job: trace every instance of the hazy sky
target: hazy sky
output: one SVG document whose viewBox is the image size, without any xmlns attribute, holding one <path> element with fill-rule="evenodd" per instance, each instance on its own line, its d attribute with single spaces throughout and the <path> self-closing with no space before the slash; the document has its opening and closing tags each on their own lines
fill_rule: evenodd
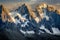
<svg viewBox="0 0 60 40">
<path fill-rule="evenodd" d="M 59 3 L 60 3 L 60 0 L 0 0 L 0 3 L 11 3 L 22 2 L 31 2 L 29 3 L 33 2 L 31 3 L 41 2 L 45 2 L 54 4 Z"/>
<path fill-rule="evenodd" d="M 0 4 L 4 4 L 10 8 L 12 7 L 13 8 L 18 4 L 16 3 L 20 3 L 21 1 L 21 3 L 26 2 L 30 4 L 34 4 L 35 5 L 39 3 L 43 2 L 51 4 L 58 5 L 56 6 L 60 8 L 60 0 L 0 0 Z"/>
</svg>

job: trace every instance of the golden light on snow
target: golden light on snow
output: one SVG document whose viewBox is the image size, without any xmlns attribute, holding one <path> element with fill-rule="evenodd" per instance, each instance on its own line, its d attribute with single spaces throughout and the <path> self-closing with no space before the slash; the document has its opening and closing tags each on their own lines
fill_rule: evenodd
<svg viewBox="0 0 60 40">
<path fill-rule="evenodd" d="M 39 22 L 40 21 L 38 17 L 36 17 L 35 20 L 38 24 Z"/>
<path fill-rule="evenodd" d="M 40 15 L 41 20 L 42 19 L 44 18 L 44 14 L 42 12 Z"/>
<path fill-rule="evenodd" d="M 48 8 L 49 11 L 55 11 L 56 9 L 56 7 L 51 5 L 49 5 Z"/>
<path fill-rule="evenodd" d="M 19 14 L 16 15 L 20 18 L 20 19 L 23 23 L 26 19 Z"/>
<path fill-rule="evenodd" d="M 46 8 L 47 6 L 47 4 L 43 3 L 39 5 L 39 8 Z"/>
<path fill-rule="evenodd" d="M 50 5 L 46 6 L 48 5 L 44 3 L 41 4 L 36 7 L 36 8 L 38 12 L 39 16 L 38 18 L 35 13 L 32 9 L 29 4 L 25 4 L 25 5 L 27 8 L 29 12 L 29 14 L 37 23 L 41 21 L 40 20 L 44 18 L 45 17 L 46 17 L 47 20 L 49 20 L 49 17 L 47 16 L 44 16 L 44 14 L 42 8 L 46 8 L 50 11 L 54 11 L 56 10 L 55 6 Z M 8 12 L 10 11 L 8 10 L 3 6 L 2 16 L 2 20 L 5 22 L 6 21 L 12 22 L 16 22 L 15 18 L 12 16 L 11 17 L 12 13 Z M 23 22 L 27 19 L 23 17 L 22 18 L 21 14 L 17 13 L 16 17 L 17 15 L 21 21 Z M 55 11 L 58 12 L 56 13 L 60 14 L 60 10 Z M 9 18 L 6 17 L 7 15 L 8 17 Z"/>
<path fill-rule="evenodd" d="M 59 9 L 57 10 L 56 11 L 60 16 L 60 9 Z"/>
<path fill-rule="evenodd" d="M 2 21 L 5 22 L 6 20 L 6 16 L 4 12 L 2 11 L 1 17 L 2 15 Z"/>
</svg>

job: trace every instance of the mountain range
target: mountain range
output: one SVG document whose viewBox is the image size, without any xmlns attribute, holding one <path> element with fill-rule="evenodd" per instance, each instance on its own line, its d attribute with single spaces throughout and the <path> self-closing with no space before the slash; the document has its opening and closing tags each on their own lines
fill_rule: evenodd
<svg viewBox="0 0 60 40">
<path fill-rule="evenodd" d="M 0 34 L 1 36 L 0 36 L 0 39 L 2 39 L 3 40 L 4 37 L 6 40 L 10 39 L 9 40 L 23 40 L 26 39 L 26 40 L 30 40 L 31 39 L 31 40 L 46 40 L 46 39 L 49 40 L 50 39 L 50 40 L 56 40 L 60 38 L 60 10 L 56 9 L 57 8 L 51 5 L 47 5 L 48 4 L 42 3 L 42 4 L 36 6 L 36 8 L 33 10 L 30 5 L 25 3 L 25 4 L 22 5 L 15 9 L 14 11 L 10 11 L 3 5 L 0 6 Z M 9 38 L 7 39 L 7 37 Z M 34 39 L 35 37 L 36 39 Z M 42 39 L 43 37 L 44 39 Z M 5 36 L 6 36 L 6 39 Z M 37 36 L 39 36 L 37 37 Z M 32 39 L 31 38 L 32 38 Z"/>
</svg>

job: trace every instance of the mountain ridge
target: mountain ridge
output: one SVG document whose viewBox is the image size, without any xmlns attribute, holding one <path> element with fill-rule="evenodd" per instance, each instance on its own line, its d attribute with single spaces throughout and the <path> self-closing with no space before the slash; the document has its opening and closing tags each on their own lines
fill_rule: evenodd
<svg viewBox="0 0 60 40">
<path fill-rule="evenodd" d="M 15 11 L 9 12 L 9 10 L 8 10 L 3 6 L 2 5 L 2 10 L 1 11 L 3 12 L 1 13 L 2 15 L 1 14 L 2 18 L 3 21 L 1 22 L 6 23 L 7 20 L 8 23 L 6 24 L 10 23 L 9 24 L 11 23 L 11 27 L 13 23 L 14 24 L 13 26 L 15 27 L 14 25 L 17 25 L 16 26 L 21 33 L 22 31 L 22 35 L 23 33 L 26 37 L 27 36 L 30 34 L 35 34 L 33 33 L 40 35 L 42 33 L 46 33 L 54 35 L 60 35 L 60 20 L 59 22 L 60 18 L 60 11 L 58 11 L 55 7 L 51 6 L 48 5 L 43 3 L 44 4 L 38 5 L 35 9 L 34 11 L 31 7 L 31 6 L 28 5 L 30 4 L 25 4 L 27 3 L 23 4 L 23 5 L 18 7 Z M 13 29 L 12 27 L 11 29 Z M 15 15 L 14 16 L 14 14 L 15 14 Z M 5 18 L 5 16 L 6 16 L 6 17 Z M 8 17 L 7 18 L 7 16 L 8 16 Z M 5 21 L 5 19 L 6 19 L 6 20 Z M 56 31 L 55 32 L 55 30 L 56 30 Z"/>
</svg>

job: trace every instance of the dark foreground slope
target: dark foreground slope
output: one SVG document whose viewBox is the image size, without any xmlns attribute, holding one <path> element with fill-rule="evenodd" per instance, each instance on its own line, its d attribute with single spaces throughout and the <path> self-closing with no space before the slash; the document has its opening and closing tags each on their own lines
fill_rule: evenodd
<svg viewBox="0 0 60 40">
<path fill-rule="evenodd" d="M 21 32 L 17 29 L 16 25 L 14 23 L 9 23 L 7 22 L 7 23 L 4 23 L 5 26 L 4 28 L 1 28 L 1 30 L 0 30 L 0 40 L 24 40 L 25 38 L 24 38 L 23 34 L 21 34 Z M 7 23 L 8 23 L 8 24 Z M 3 27 L 3 26 L 2 26 Z"/>
<path fill-rule="evenodd" d="M 26 37 L 26 40 L 60 40 L 60 36 L 52 35 L 45 33 L 47 34 L 35 35 L 33 36 L 35 37 Z"/>
<path fill-rule="evenodd" d="M 24 40 L 24 36 L 23 36 L 18 32 L 17 31 L 13 32 L 2 31 L 1 33 L 0 31 L 0 40 Z"/>
<path fill-rule="evenodd" d="M 33 36 L 35 37 L 25 37 L 18 32 L 14 31 L 16 32 L 10 32 L 4 31 L 6 32 L 0 32 L 0 40 L 60 40 L 60 36 L 55 36 L 47 34 L 35 35 Z"/>
</svg>

